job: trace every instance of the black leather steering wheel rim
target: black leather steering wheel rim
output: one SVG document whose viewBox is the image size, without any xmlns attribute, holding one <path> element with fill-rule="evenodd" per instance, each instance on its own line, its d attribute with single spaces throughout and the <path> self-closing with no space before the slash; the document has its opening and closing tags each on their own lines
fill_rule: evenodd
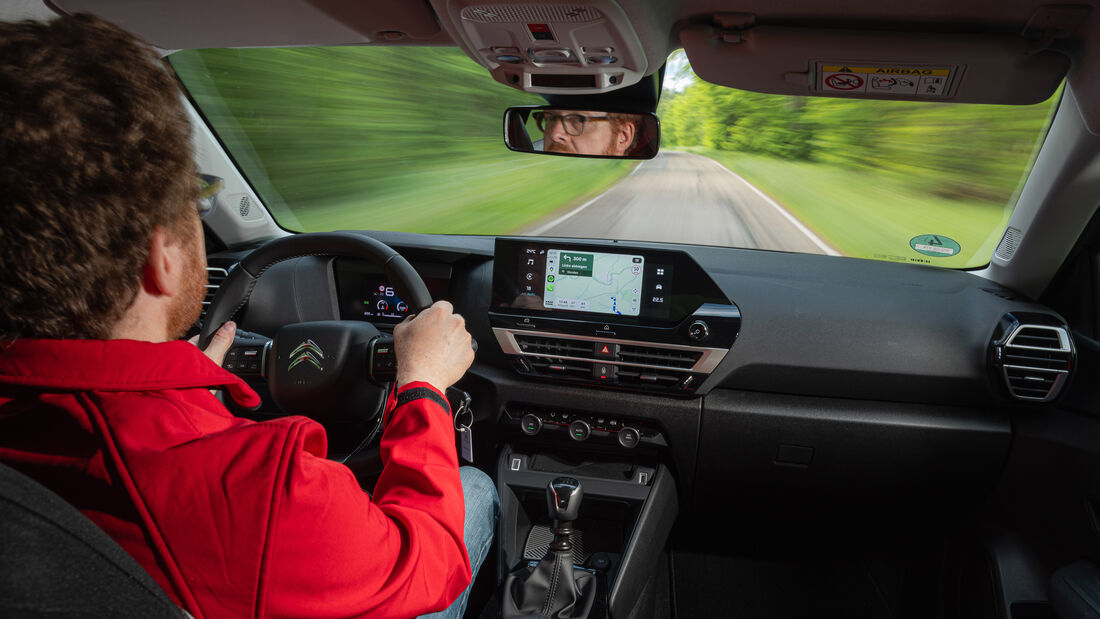
<svg viewBox="0 0 1100 619">
<path fill-rule="evenodd" d="M 400 297 L 407 300 L 410 307 L 419 312 L 432 304 L 432 298 L 422 278 L 405 258 L 387 245 L 369 236 L 352 232 L 331 232 L 327 233 L 304 233 L 275 239 L 254 250 L 235 267 L 221 285 L 210 305 L 200 331 L 199 347 L 205 350 L 217 329 L 227 321 L 234 319 L 247 303 L 259 277 L 272 266 L 280 262 L 305 256 L 338 256 L 364 259 L 380 266 Z"/>
</svg>

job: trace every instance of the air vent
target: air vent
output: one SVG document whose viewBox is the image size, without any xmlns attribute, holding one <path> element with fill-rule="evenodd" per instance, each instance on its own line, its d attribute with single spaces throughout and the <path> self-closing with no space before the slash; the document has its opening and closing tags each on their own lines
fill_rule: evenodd
<svg viewBox="0 0 1100 619">
<path fill-rule="evenodd" d="M 617 375 L 617 379 L 620 384 L 646 387 L 647 386 L 655 386 L 671 388 L 675 387 L 683 378 L 683 376 L 668 372 L 655 371 L 643 368 L 639 368 L 627 366 L 621 366 L 618 370 Z"/>
<path fill-rule="evenodd" d="M 203 308 L 200 317 L 200 322 L 205 319 L 207 307 L 211 304 L 220 286 L 228 276 L 228 272 L 226 269 L 217 267 L 206 267 L 207 274 L 206 295 L 202 302 Z"/>
<path fill-rule="evenodd" d="M 596 361 L 626 366 L 642 366 L 650 368 L 671 369 L 689 371 L 695 367 L 704 354 L 700 351 L 622 343 L 600 343 L 592 341 L 559 337 L 540 337 L 519 333 L 514 336 L 516 344 L 521 352 L 528 355 Z M 607 348 L 608 352 L 597 356 L 599 348 Z M 591 373 L 591 364 L 587 369 Z"/>
<path fill-rule="evenodd" d="M 528 354 L 559 357 L 564 356 L 588 359 L 594 358 L 593 347 L 592 343 L 578 340 L 572 340 L 561 338 L 545 338 L 529 337 L 517 335 L 516 341 L 521 351 Z"/>
<path fill-rule="evenodd" d="M 494 334 L 504 353 L 510 356 L 516 370 L 525 375 L 581 381 L 601 386 L 686 394 L 692 393 L 717 366 L 728 352 L 727 348 L 710 348 L 668 343 L 610 339 L 598 337 L 568 335 L 550 332 L 536 332 L 494 327 Z"/>
<path fill-rule="evenodd" d="M 996 359 L 1001 368 L 1006 385 L 1012 396 L 1020 400 L 1046 402 L 1056 398 L 1069 377 L 1073 362 L 1074 350 L 1068 331 L 1065 327 L 1016 323 L 1006 331 L 1009 335 L 994 344 Z"/>
<path fill-rule="evenodd" d="M 626 363 L 639 364 L 649 366 L 682 369 L 688 370 L 695 366 L 702 354 L 701 352 L 630 345 L 623 344 L 619 348 L 618 360 Z"/>
</svg>

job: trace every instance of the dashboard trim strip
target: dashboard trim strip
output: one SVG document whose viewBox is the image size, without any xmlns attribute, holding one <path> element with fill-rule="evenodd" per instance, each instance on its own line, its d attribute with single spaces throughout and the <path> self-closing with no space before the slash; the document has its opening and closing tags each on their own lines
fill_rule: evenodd
<svg viewBox="0 0 1100 619">
<path fill-rule="evenodd" d="M 639 367 L 667 371 L 710 374 L 714 371 L 727 353 L 729 349 L 658 343 L 648 341 L 613 338 L 605 338 L 520 329 L 512 329 L 493 327 L 493 333 L 505 354 L 571 360 L 622 366 Z M 595 342 L 612 342 L 620 344 L 627 344 L 672 350 L 679 350 L 702 353 L 699 359 L 691 368 L 676 368 L 665 366 L 589 358 L 525 352 L 521 350 L 515 338 L 515 334 L 520 334 L 553 339 L 590 341 Z"/>
</svg>

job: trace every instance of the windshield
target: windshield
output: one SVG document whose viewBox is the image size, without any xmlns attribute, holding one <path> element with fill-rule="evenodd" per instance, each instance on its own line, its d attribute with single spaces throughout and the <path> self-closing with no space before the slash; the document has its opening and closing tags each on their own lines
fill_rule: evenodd
<svg viewBox="0 0 1100 619">
<path fill-rule="evenodd" d="M 498 85 L 484 69 L 454 48 L 336 47 L 192 50 L 173 53 L 169 60 L 200 110 L 279 224 L 294 231 L 361 229 L 457 234 L 530 235 L 676 242 L 838 255 L 968 269 L 986 264 L 1000 238 L 1045 132 L 1056 96 L 1034 107 L 856 100 L 768 95 L 715 86 L 695 77 L 682 51 L 670 57 L 660 106 L 661 152 L 654 160 L 640 162 L 542 156 L 508 151 L 501 137 L 503 112 L 508 106 L 545 103 L 540 96 Z"/>
</svg>

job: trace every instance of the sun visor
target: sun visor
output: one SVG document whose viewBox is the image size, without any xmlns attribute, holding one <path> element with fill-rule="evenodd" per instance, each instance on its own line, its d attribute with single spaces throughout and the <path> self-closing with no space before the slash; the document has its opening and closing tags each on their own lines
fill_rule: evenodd
<svg viewBox="0 0 1100 619">
<path fill-rule="evenodd" d="M 706 81 L 740 89 L 774 94 L 927 101 L 1003 104 L 1032 104 L 1044 101 L 1053 94 L 1070 68 L 1070 60 L 1063 54 L 1048 50 L 1029 52 L 1029 41 L 1023 37 L 1009 34 L 958 34 L 817 29 L 797 27 L 759 26 L 733 31 L 698 24 L 681 30 L 680 40 L 695 73 Z"/>
<path fill-rule="evenodd" d="M 52 4 L 62 13 L 91 13 L 117 24 L 163 50 L 198 48 L 363 44 L 372 42 L 449 43 L 449 38 L 441 30 L 427 0 L 407 0 L 384 3 L 363 3 L 351 0 L 195 0 L 53 0 Z"/>
</svg>

